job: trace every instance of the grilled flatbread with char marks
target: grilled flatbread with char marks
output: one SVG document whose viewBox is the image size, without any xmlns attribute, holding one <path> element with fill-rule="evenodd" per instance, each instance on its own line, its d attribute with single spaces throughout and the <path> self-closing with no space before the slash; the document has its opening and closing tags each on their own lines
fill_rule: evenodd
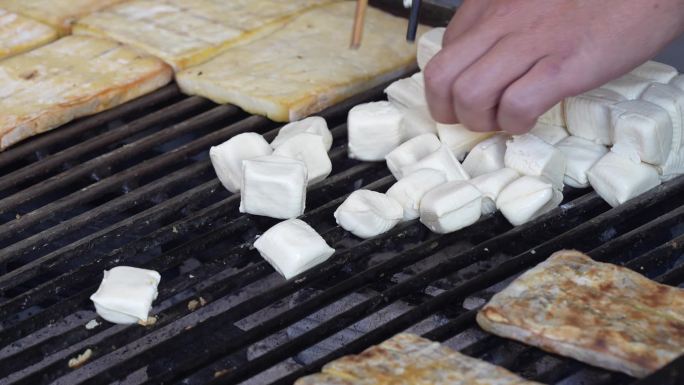
<svg viewBox="0 0 684 385">
<path fill-rule="evenodd" d="M 477 321 L 485 330 L 501 336 L 513 339 L 596 366 L 623 372 L 636 377 L 643 377 L 660 368 L 684 353 L 684 290 L 656 283 L 631 270 L 611 264 L 596 262 L 580 252 L 562 250 L 521 276 L 494 297 L 478 314 Z"/>
<path fill-rule="evenodd" d="M 57 31 L 49 26 L 6 10 L 0 8 L 0 60 L 32 49 L 50 42 L 58 38 Z"/>
<path fill-rule="evenodd" d="M 358 355 L 343 357 L 324 366 L 321 373 L 299 379 L 294 385 L 536 385 L 542 385 L 535 382 L 528 381 L 500 367 L 463 355 L 437 343 L 412 334 L 399 334 L 379 345 L 371 347 Z"/>
<path fill-rule="evenodd" d="M 348 32 L 352 27 L 355 2 L 343 1 L 315 8 L 289 20 L 283 27 L 258 40 L 229 49 L 215 58 L 205 63 L 178 73 L 177 80 L 184 93 L 206 97 L 218 103 L 232 103 L 251 113 L 264 115 L 275 121 L 295 121 L 319 111 L 360 92 L 364 91 L 406 72 L 415 66 L 416 46 L 405 42 L 406 21 L 370 7 L 366 14 L 364 38 L 360 50 L 349 49 L 350 38 Z"/>
<path fill-rule="evenodd" d="M 0 62 L 0 151 L 31 136 L 53 129 L 76 118 L 93 114 L 111 108 L 161 87 L 171 81 L 173 74 L 171 68 L 161 61 L 115 42 L 96 38 L 70 36 L 29 52 L 18 55 Z"/>
</svg>

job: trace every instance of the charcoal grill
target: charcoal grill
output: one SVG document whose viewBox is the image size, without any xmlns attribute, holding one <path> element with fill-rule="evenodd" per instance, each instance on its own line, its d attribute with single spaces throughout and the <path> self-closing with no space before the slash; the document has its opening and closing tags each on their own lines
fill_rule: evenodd
<svg viewBox="0 0 684 385">
<path fill-rule="evenodd" d="M 272 140 L 279 126 L 265 118 L 249 115 L 232 106 L 218 106 L 202 98 L 182 96 L 174 84 L 156 92 L 109 111 L 76 122 L 23 143 L 0 155 L 0 384 L 161 384 L 288 384 L 343 355 L 357 353 L 402 331 L 411 331 L 505 367 L 528 378 L 550 384 L 608 384 L 671 385 L 684 383 L 683 358 L 642 381 L 599 369 L 487 334 L 473 320 L 478 309 L 510 280 L 561 248 L 576 248 L 599 260 L 627 266 L 657 281 L 681 287 L 684 283 L 684 177 L 671 181 L 613 210 L 590 190 L 566 189 L 562 206 L 523 227 L 512 228 L 500 214 L 487 216 L 471 227 L 449 235 L 433 235 L 415 221 L 402 224 L 383 236 L 362 242 L 336 226 L 332 213 L 350 192 L 361 187 L 383 191 L 394 182 L 384 164 L 356 162 L 347 158 L 345 117 L 351 105 L 383 98 L 380 86 L 325 111 L 335 140 L 332 151 L 333 175 L 309 189 L 305 218 L 338 250 L 329 262 L 286 282 L 251 247 L 254 238 L 276 222 L 270 219 L 238 214 L 239 197 L 226 192 L 214 176 L 207 149 L 243 132 L 256 131 Z M 90 330 L 84 325 L 97 317 L 88 298 L 100 282 L 102 270 L 118 265 L 132 265 L 161 271 L 163 279 L 155 306 L 156 323 L 148 326 L 120 326 L 103 322 Z M 69 368 L 68 361 L 89 349 L 93 353 L 81 367 Z"/>
</svg>

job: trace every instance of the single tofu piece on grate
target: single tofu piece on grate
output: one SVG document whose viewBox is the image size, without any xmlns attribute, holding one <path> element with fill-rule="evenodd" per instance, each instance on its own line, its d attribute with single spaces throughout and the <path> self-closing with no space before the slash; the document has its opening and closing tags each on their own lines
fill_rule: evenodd
<svg viewBox="0 0 684 385">
<path fill-rule="evenodd" d="M 616 92 L 624 97 L 628 100 L 633 100 L 638 99 L 651 84 L 650 80 L 631 74 L 627 74 L 603 85 L 601 88 L 610 90 Z"/>
<path fill-rule="evenodd" d="M 243 161 L 243 176 L 241 194 L 240 212 L 280 219 L 289 219 L 297 217 L 304 213 L 305 207 L 307 180 L 307 171 L 306 164 L 302 161 L 273 155 Z"/>
<path fill-rule="evenodd" d="M 561 151 L 537 137 L 531 134 L 527 134 L 519 136 L 514 136 L 513 139 L 508 141 L 504 160 L 505 166 L 513 169 L 524 175 L 537 176 L 544 177 L 554 184 L 558 189 L 562 189 L 564 176 L 566 169 L 566 161 L 565 157 Z"/>
<path fill-rule="evenodd" d="M 386 193 L 386 195 L 398 202 L 403 207 L 404 215 L 404 221 L 408 221 L 419 218 L 420 214 L 420 204 L 423 196 L 427 193 L 438 186 L 447 182 L 445 174 L 441 171 L 429 169 L 420 169 L 406 176 L 394 184 Z"/>
<path fill-rule="evenodd" d="M 561 191 L 552 183 L 543 177 L 525 175 L 508 184 L 500 193 L 496 201 L 496 206 L 511 224 L 518 226 L 528 222 L 548 212 L 557 207 L 562 202 L 563 196 Z"/>
<path fill-rule="evenodd" d="M 440 140 L 449 147 L 455 156 L 459 161 L 463 160 L 468 152 L 479 143 L 495 134 L 491 132 L 478 132 L 470 131 L 468 128 L 461 124 L 445 124 L 437 123 L 437 129 Z"/>
<path fill-rule="evenodd" d="M 404 174 L 401 170 L 405 167 L 410 166 L 416 163 L 440 149 L 442 145 L 436 135 L 427 133 L 416 137 L 405 142 L 396 148 L 385 157 L 387 165 L 389 169 L 397 180 L 403 179 Z"/>
<path fill-rule="evenodd" d="M 552 145 L 556 144 L 565 138 L 569 136 L 569 135 L 565 128 L 561 126 L 539 122 L 528 132 L 541 139 L 547 143 Z"/>
<path fill-rule="evenodd" d="M 482 214 L 485 215 L 496 212 L 496 200 L 505 187 L 520 177 L 520 174 L 515 170 L 508 168 L 504 168 L 485 174 L 483 174 L 472 179 L 469 182 L 483 194 L 482 203 Z"/>
<path fill-rule="evenodd" d="M 664 165 L 671 151 L 673 127 L 671 118 L 666 110 L 654 104 L 639 99 L 617 104 L 614 108 L 613 122 L 614 144 L 611 150 L 636 162 L 643 162 L 653 165 Z"/>
<path fill-rule="evenodd" d="M 348 112 L 348 122 L 349 158 L 367 161 L 375 161 L 384 160 L 385 156 L 402 143 L 401 123 L 402 117 L 401 111 L 388 102 L 381 101 L 357 105 Z"/>
<path fill-rule="evenodd" d="M 608 151 L 606 147 L 597 143 L 579 137 L 571 136 L 559 142 L 556 146 L 565 156 L 566 160 L 566 169 L 564 179 L 564 184 L 576 188 L 585 188 L 590 186 L 587 173 Z"/>
<path fill-rule="evenodd" d="M 25 16 L 51 26 L 57 30 L 62 37 L 71 33 L 72 27 L 77 20 L 89 14 L 127 0 L 0 0 L 0 7 Z"/>
<path fill-rule="evenodd" d="M 484 361 L 466 356 L 440 344 L 412 334 L 403 333 L 395 336 L 379 345 L 370 347 L 358 355 L 346 356 L 325 365 L 320 373 L 304 377 L 296 381 L 294 385 L 444 385 L 448 384 L 459 385 L 542 385 L 535 382 L 527 381 L 503 368 Z"/>
<path fill-rule="evenodd" d="M 490 173 L 505 167 L 504 158 L 507 146 L 507 142 L 510 138 L 508 134 L 499 133 L 481 142 L 475 146 L 466 157 L 462 164 L 464 169 L 468 174 L 472 178 L 485 174 Z"/>
<path fill-rule="evenodd" d="M 580 95 L 567 98 L 564 101 L 564 105 L 567 123 L 567 130 L 572 135 L 577 136 L 605 145 L 612 145 L 611 108 L 618 103 L 626 100 L 626 98 L 615 91 L 599 88 Z"/>
<path fill-rule="evenodd" d="M 427 101 L 425 96 L 424 83 L 419 79 L 412 77 L 407 77 L 396 81 L 389 85 L 384 91 L 387 96 L 389 102 L 402 110 L 409 109 L 415 109 L 429 115 L 429 111 Z"/>
<path fill-rule="evenodd" d="M 355 6 L 354 2 L 342 1 L 328 5 L 321 6 L 290 19 L 287 24 L 273 33 L 251 43 L 232 47 L 208 62 L 178 73 L 177 80 L 182 90 L 188 94 L 204 96 L 218 103 L 229 103 L 237 105 L 251 113 L 264 115 L 275 121 L 294 121 L 318 112 L 341 101 L 409 72 L 415 65 L 416 46 L 405 41 L 406 20 L 370 7 L 366 12 L 363 43 L 358 50 L 349 49 L 349 36 L 341 31 L 351 31 Z"/>
<path fill-rule="evenodd" d="M 471 225 L 476 222 L 481 217 L 482 211 L 482 201 L 483 195 L 480 191 L 467 181 L 453 181 L 439 186 L 431 190 L 423 197 L 420 207 L 420 221 L 432 231 L 441 234 L 451 233 Z"/>
<path fill-rule="evenodd" d="M 430 134 L 437 134 L 437 128 L 436 130 L 437 123 L 432 118 L 430 114 L 418 108 L 402 109 L 402 116 L 402 136 L 403 140 L 409 140 L 417 136 L 429 133 Z"/>
<path fill-rule="evenodd" d="M 398 224 L 403 218 L 404 213 L 401 204 L 392 198 L 384 194 L 368 190 L 357 190 L 352 193 L 338 208 L 334 213 L 337 223 L 344 229 L 350 232 L 360 238 L 370 238 L 384 233 L 390 230 Z"/>
<path fill-rule="evenodd" d="M 97 313 L 104 319 L 110 322 L 120 324 L 132 324 L 140 321 L 146 322 L 153 302 L 157 297 L 157 287 L 161 279 L 160 274 L 156 271 L 124 266 L 118 266 L 104 272 L 104 277 L 98 289 L 90 298 L 94 303 Z"/>
<path fill-rule="evenodd" d="M 239 192 L 242 184 L 243 168 L 242 162 L 245 160 L 271 155 L 272 149 L 262 135 L 255 133 L 244 133 L 235 136 L 220 145 L 211 147 L 209 153 L 212 164 L 219 179 L 225 188 L 234 193 Z"/>
<path fill-rule="evenodd" d="M 332 163 L 328 155 L 323 139 L 320 135 L 306 133 L 302 133 L 291 138 L 281 144 L 274 150 L 273 155 L 296 159 L 303 161 L 307 166 L 308 184 L 313 184 L 323 180 L 332 172 Z"/>
<path fill-rule="evenodd" d="M 465 180 L 471 179 L 470 177 L 448 147 L 442 144 L 440 148 L 432 153 L 424 157 L 417 162 L 406 166 L 401 169 L 400 173 L 405 176 L 421 169 L 432 169 L 444 172 L 448 181 Z"/>
<path fill-rule="evenodd" d="M 548 111 L 540 116 L 538 119 L 538 123 L 548 124 L 565 128 L 567 127 L 566 119 L 565 114 L 565 110 L 563 102 L 560 102 L 553 107 Z"/>
<path fill-rule="evenodd" d="M 613 152 L 609 152 L 592 167 L 587 174 L 590 184 L 603 199 L 612 206 L 615 207 L 628 201 L 657 186 L 661 183 L 658 172 L 656 168 L 648 164 L 632 161 Z"/>
<path fill-rule="evenodd" d="M 279 223 L 269 229 L 254 242 L 254 246 L 265 260 L 279 273 L 287 279 L 294 277 L 329 259 L 335 252 L 313 228 L 303 221 L 298 219 L 291 219 Z"/>
<path fill-rule="evenodd" d="M 299 134 L 304 133 L 319 135 L 323 140 L 327 152 L 332 148 L 333 139 L 332 134 L 329 129 L 326 121 L 323 117 L 314 116 L 286 124 L 280 129 L 275 139 L 271 143 L 271 145 L 274 149 L 289 139 Z"/>
<path fill-rule="evenodd" d="M 641 99 L 654 104 L 666 110 L 670 116 L 672 124 L 672 138 L 671 153 L 677 153 L 682 146 L 684 139 L 684 92 L 676 87 L 668 84 L 653 83 L 643 94 Z"/>
<path fill-rule="evenodd" d="M 277 31 L 299 14 L 315 7 L 333 2 L 333 0 L 303 0 L 293 1 L 271 0 L 241 0 L 219 1 L 193 0 L 132 0 L 103 10 L 81 19 L 74 27 L 74 33 L 110 38 L 138 48 L 160 58 L 179 71 L 207 61 L 234 46 L 248 43 Z"/>
<path fill-rule="evenodd" d="M 482 328 L 497 335 L 515 340 L 592 365 L 638 377 L 644 377 L 661 368 L 684 353 L 684 289 L 660 284 L 624 267 L 594 261 L 580 252 L 565 250 L 554 254 L 548 259 L 523 274 L 491 299 L 477 315 L 477 321 Z"/>
<path fill-rule="evenodd" d="M 442 42 L 446 28 L 440 27 L 430 30 L 423 34 L 418 40 L 417 57 L 417 61 L 420 69 L 424 70 L 428 63 L 442 48 Z"/>
<path fill-rule="evenodd" d="M 58 127 L 77 118 L 94 114 L 114 107 L 159 88 L 170 82 L 173 75 L 171 68 L 159 60 L 112 41 L 88 37 L 69 36 L 28 52 L 0 61 L 0 114 L 0 151 L 24 139 Z"/>
<path fill-rule="evenodd" d="M 25 52 L 46 44 L 57 39 L 58 37 L 57 31 L 50 26 L 6 10 L 0 8 L 0 60 Z"/>
<path fill-rule="evenodd" d="M 654 61 L 648 61 L 630 72 L 630 74 L 655 82 L 662 83 L 669 83 L 678 73 L 677 69 L 669 65 Z"/>
</svg>

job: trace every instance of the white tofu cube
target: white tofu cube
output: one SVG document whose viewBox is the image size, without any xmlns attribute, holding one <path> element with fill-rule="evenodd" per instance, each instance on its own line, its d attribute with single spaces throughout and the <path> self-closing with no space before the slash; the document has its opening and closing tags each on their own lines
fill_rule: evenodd
<svg viewBox="0 0 684 385">
<path fill-rule="evenodd" d="M 383 160 L 386 155 L 401 144 L 403 138 L 402 131 L 402 114 L 400 110 L 389 102 L 381 101 L 357 105 L 349 111 L 348 120 L 349 158 L 367 161 L 376 161 Z"/>
<path fill-rule="evenodd" d="M 406 109 L 401 111 L 403 115 L 402 124 L 402 134 L 403 140 L 408 140 L 420 135 L 427 134 L 437 134 L 436 123 L 432 118 L 429 113 L 427 113 L 418 109 Z"/>
<path fill-rule="evenodd" d="M 565 112 L 563 102 L 560 102 L 538 118 L 538 123 L 548 124 L 565 128 L 567 126 L 566 123 Z"/>
<path fill-rule="evenodd" d="M 634 100 L 617 104 L 614 109 L 613 120 L 614 144 L 612 151 L 637 162 L 641 161 L 654 165 L 663 165 L 667 161 L 672 145 L 672 121 L 666 110 L 654 104 L 640 100 Z"/>
<path fill-rule="evenodd" d="M 656 167 L 660 175 L 660 178 L 662 182 L 668 181 L 683 174 L 684 174 L 684 146 L 676 152 L 671 152 L 668 157 L 664 165 L 660 165 Z"/>
<path fill-rule="evenodd" d="M 420 69 L 424 70 L 427 64 L 442 48 L 442 41 L 446 29 L 442 27 L 438 28 L 435 28 L 423 34 L 418 40 L 417 55 L 417 61 Z"/>
<path fill-rule="evenodd" d="M 403 220 L 403 208 L 397 201 L 384 194 L 368 190 L 357 190 L 351 194 L 337 209 L 334 214 L 338 225 L 360 238 L 370 238 L 384 233 L 390 230 Z"/>
<path fill-rule="evenodd" d="M 104 272 L 104 277 L 98 289 L 90 298 L 93 302 L 97 312 L 103 319 L 116 324 L 132 324 L 141 321 L 147 321 L 152 304 L 158 294 L 157 288 L 161 278 L 160 274 L 156 271 L 124 266 L 118 266 Z"/>
<path fill-rule="evenodd" d="M 547 143 L 552 145 L 556 144 L 565 138 L 569 136 L 569 135 L 565 128 L 561 126 L 548 124 L 539 122 L 528 132 L 541 139 Z"/>
<path fill-rule="evenodd" d="M 423 197 L 420 207 L 420 221 L 432 231 L 441 234 L 451 233 L 471 225 L 476 222 L 481 217 L 482 209 L 482 193 L 467 181 L 453 181 L 439 186 L 431 190 Z"/>
<path fill-rule="evenodd" d="M 653 166 L 642 163 L 636 163 L 613 152 L 609 152 L 590 169 L 588 176 L 591 185 L 595 190 L 606 202 L 615 207 L 659 185 L 660 181 L 657 170 Z"/>
<path fill-rule="evenodd" d="M 271 142 L 271 146 L 275 149 L 283 143 L 291 138 L 303 133 L 313 134 L 321 136 L 325 147 L 326 151 L 330 150 L 333 142 L 333 138 L 325 119 L 321 117 L 314 116 L 286 124 L 280 129 L 275 139 Z"/>
<path fill-rule="evenodd" d="M 604 146 L 582 138 L 571 136 L 558 143 L 556 146 L 566 157 L 566 170 L 564 178 L 564 184 L 576 188 L 584 188 L 589 187 L 589 181 L 587 177 L 587 173 L 609 150 Z"/>
<path fill-rule="evenodd" d="M 443 144 L 439 149 L 421 159 L 417 162 L 404 167 L 400 170 L 401 175 L 408 175 L 420 169 L 432 169 L 444 172 L 448 181 L 463 180 L 468 180 L 470 177 L 448 147 Z"/>
<path fill-rule="evenodd" d="M 315 230 L 302 220 L 296 219 L 291 219 L 279 223 L 269 229 L 254 242 L 254 246 L 265 260 L 273 266 L 275 270 L 287 279 L 294 277 L 329 259 L 335 252 Z"/>
<path fill-rule="evenodd" d="M 648 61 L 630 72 L 630 74 L 653 81 L 653 82 L 666 83 L 670 82 L 674 77 L 678 75 L 678 71 L 673 67 L 666 64 L 653 61 Z"/>
<path fill-rule="evenodd" d="M 537 176 L 543 176 L 553 183 L 557 188 L 562 189 L 564 176 L 566 169 L 566 162 L 565 157 L 560 150 L 531 134 L 514 136 L 513 139 L 508 141 L 504 162 L 506 167 L 511 168 L 524 175 Z"/>
<path fill-rule="evenodd" d="M 604 145 L 608 145 L 612 144 L 611 108 L 616 104 L 627 99 L 613 90 L 599 88 L 577 96 L 566 98 L 564 102 L 567 125 L 568 132 L 572 135 L 581 137 Z"/>
<path fill-rule="evenodd" d="M 386 94 L 388 99 L 392 104 L 400 109 L 415 109 L 429 114 L 429 111 L 423 84 L 418 80 L 412 77 L 399 79 L 388 86 L 384 91 Z"/>
<path fill-rule="evenodd" d="M 481 142 L 474 147 L 466 157 L 462 164 L 464 169 L 468 174 L 472 178 L 498 170 L 505 167 L 504 158 L 507 146 L 507 142 L 511 137 L 506 134 L 500 133 Z"/>
<path fill-rule="evenodd" d="M 673 80 L 669 84 L 679 89 L 684 92 L 684 75 L 678 75 L 677 77 L 673 78 Z"/>
<path fill-rule="evenodd" d="M 272 154 L 272 149 L 266 140 L 260 135 L 256 133 L 243 133 L 232 138 L 218 146 L 211 147 L 209 152 L 211 161 L 218 178 L 226 189 L 234 193 L 239 191 L 242 183 L 242 161 Z"/>
<path fill-rule="evenodd" d="M 295 159 L 303 161 L 306 165 L 309 184 L 317 183 L 325 179 L 332 172 L 332 164 L 327 152 L 323 139 L 320 135 L 306 133 L 302 133 L 295 136 L 282 143 L 274 150 L 273 155 Z"/>
<path fill-rule="evenodd" d="M 483 194 L 482 207 L 482 214 L 485 215 L 496 212 L 496 200 L 503 189 L 521 176 L 516 170 L 508 168 L 503 168 L 498 170 L 485 174 L 479 176 L 468 181 Z"/>
<path fill-rule="evenodd" d="M 544 177 L 530 176 L 522 176 L 511 183 L 502 190 L 499 195 L 496 202 L 497 207 L 508 221 L 515 226 L 519 226 L 532 220 L 548 212 L 557 207 L 562 201 L 563 197 L 562 192 Z"/>
<path fill-rule="evenodd" d="M 460 161 L 464 159 L 466 155 L 474 146 L 495 134 L 494 132 L 477 132 L 471 131 L 462 124 L 445 124 L 437 123 L 437 130 L 439 137 L 443 144 L 447 145 L 451 150 L 456 158 Z"/>
<path fill-rule="evenodd" d="M 654 104 L 666 110 L 670 116 L 672 124 L 672 145 L 670 151 L 672 153 L 677 153 L 682 146 L 682 142 L 684 139 L 684 92 L 671 85 L 657 83 L 653 83 L 644 93 L 641 99 Z"/>
<path fill-rule="evenodd" d="M 387 166 L 397 180 L 403 179 L 404 175 L 401 170 L 407 166 L 414 164 L 431 154 L 440 149 L 442 145 L 436 135 L 432 134 L 423 134 L 407 141 L 396 148 L 386 156 Z"/>
<path fill-rule="evenodd" d="M 440 171 L 428 169 L 421 169 L 405 177 L 394 184 L 386 193 L 386 195 L 398 202 L 403 207 L 404 217 L 404 221 L 409 221 L 420 217 L 420 202 L 425 194 L 438 186 L 447 182 L 445 174 Z"/>
<path fill-rule="evenodd" d="M 632 74 L 627 74 L 619 78 L 613 80 L 600 87 L 602 88 L 614 91 L 626 98 L 628 100 L 638 99 L 648 87 L 652 83 L 649 80 Z"/>
<path fill-rule="evenodd" d="M 306 164 L 299 160 L 272 155 L 243 161 L 243 182 L 241 194 L 240 212 L 280 219 L 287 219 L 294 218 L 304 213 L 305 207 L 307 180 L 307 171 Z"/>
</svg>

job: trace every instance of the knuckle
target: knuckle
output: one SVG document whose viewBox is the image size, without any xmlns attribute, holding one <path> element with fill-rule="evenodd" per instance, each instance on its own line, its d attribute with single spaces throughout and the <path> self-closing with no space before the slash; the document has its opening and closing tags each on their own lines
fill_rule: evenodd
<svg viewBox="0 0 684 385">
<path fill-rule="evenodd" d="M 486 107 L 486 93 L 482 86 L 477 83 L 472 81 L 467 77 L 462 76 L 455 80 L 452 87 L 452 93 L 455 105 L 462 108 L 472 110 L 479 110 Z"/>
</svg>

